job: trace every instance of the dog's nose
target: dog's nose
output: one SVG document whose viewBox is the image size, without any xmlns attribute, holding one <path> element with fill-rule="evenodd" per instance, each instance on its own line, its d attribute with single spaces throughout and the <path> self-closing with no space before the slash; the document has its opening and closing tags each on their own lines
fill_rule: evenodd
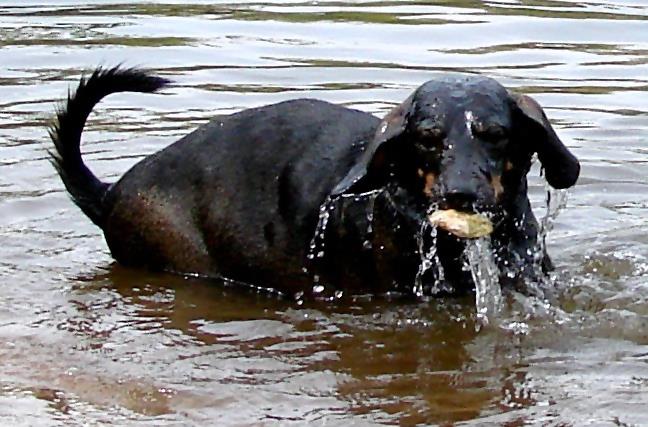
<svg viewBox="0 0 648 427">
<path fill-rule="evenodd" d="M 472 212 L 475 208 L 477 203 L 478 198 L 476 194 L 469 192 L 459 190 L 455 191 L 449 191 L 444 194 L 442 202 L 442 209 L 454 209 L 460 211 Z"/>
</svg>

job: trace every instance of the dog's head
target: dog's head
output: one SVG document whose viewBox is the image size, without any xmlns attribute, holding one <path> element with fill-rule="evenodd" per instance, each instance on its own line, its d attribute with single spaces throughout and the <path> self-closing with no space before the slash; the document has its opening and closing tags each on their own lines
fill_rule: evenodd
<svg viewBox="0 0 648 427">
<path fill-rule="evenodd" d="M 574 185 L 579 175 L 579 163 L 558 138 L 539 104 L 528 96 L 512 94 L 493 79 L 479 76 L 450 74 L 428 82 L 421 86 L 406 100 L 387 114 L 380 124 L 373 140 L 366 147 L 358 162 L 333 190 L 332 196 L 371 191 L 393 183 L 404 189 L 416 200 L 419 221 L 425 221 L 425 214 L 434 208 L 464 211 L 500 211 L 526 189 L 525 178 L 531 164 L 532 157 L 536 152 L 544 170 L 547 181 L 553 188 L 562 189 Z"/>
</svg>

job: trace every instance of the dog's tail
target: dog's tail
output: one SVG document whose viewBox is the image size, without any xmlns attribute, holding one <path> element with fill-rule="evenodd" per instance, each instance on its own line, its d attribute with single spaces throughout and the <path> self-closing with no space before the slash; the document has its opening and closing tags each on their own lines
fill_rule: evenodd
<svg viewBox="0 0 648 427">
<path fill-rule="evenodd" d="M 80 149 L 81 135 L 86 121 L 94 106 L 105 96 L 119 92 L 137 92 L 152 93 L 166 86 L 170 81 L 150 74 L 142 70 L 121 68 L 119 66 L 109 69 L 97 68 L 88 79 L 82 78 L 74 94 L 68 93 L 67 101 L 58 109 L 55 121 L 48 131 L 55 147 L 55 151 L 50 151 L 52 162 L 73 200 L 88 217 L 101 228 L 106 214 L 103 204 L 103 199 L 109 184 L 100 181 L 86 166 L 83 162 Z"/>
</svg>

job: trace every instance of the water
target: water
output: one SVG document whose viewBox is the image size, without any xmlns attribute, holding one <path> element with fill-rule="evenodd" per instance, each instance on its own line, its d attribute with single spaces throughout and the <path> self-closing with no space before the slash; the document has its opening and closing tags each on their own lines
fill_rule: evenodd
<svg viewBox="0 0 648 427">
<path fill-rule="evenodd" d="M 545 1 L 346 2 L 269 2 L 169 1 L 163 3 L 61 0 L 0 2 L 0 276 L 3 284 L 0 302 L 0 422 L 9 425 L 390 425 L 648 425 L 648 167 L 645 137 L 648 133 L 648 6 L 641 0 Z M 390 296 L 376 297 L 344 295 L 323 300 L 281 298 L 264 290 L 129 270 L 114 265 L 99 231 L 71 204 L 47 159 L 47 126 L 55 106 L 84 68 L 119 63 L 151 67 L 176 83 L 161 95 L 120 94 L 99 105 L 84 136 L 83 152 L 94 172 L 112 182 L 141 157 L 165 146 L 217 114 L 303 96 L 316 97 L 382 115 L 437 71 L 482 72 L 540 101 L 562 138 L 582 161 L 582 177 L 547 235 L 546 244 L 557 268 L 553 281 L 560 291 L 554 301 L 516 295 L 504 299 L 496 324 L 475 332 L 478 324 L 473 298 L 409 301 Z M 530 195 L 538 219 L 544 217 L 546 192 L 537 166 L 530 174 Z"/>
<path fill-rule="evenodd" d="M 466 259 L 466 267 L 471 273 L 475 286 L 475 305 L 478 324 L 478 330 L 482 326 L 486 326 L 492 321 L 497 319 L 498 315 L 502 308 L 502 291 L 499 283 L 500 271 L 495 261 L 491 248 L 489 236 L 477 239 L 472 239 L 467 242 L 465 253 Z"/>
<path fill-rule="evenodd" d="M 430 295 L 438 295 L 443 289 L 442 285 L 445 279 L 443 268 L 437 254 L 437 228 L 427 222 L 423 222 L 417 238 L 418 242 L 418 251 L 421 259 L 415 280 L 413 291 L 414 295 L 420 298 L 424 296 L 426 292 Z M 430 290 L 424 289 L 424 276 L 427 274 L 433 274 L 434 279 Z"/>
</svg>

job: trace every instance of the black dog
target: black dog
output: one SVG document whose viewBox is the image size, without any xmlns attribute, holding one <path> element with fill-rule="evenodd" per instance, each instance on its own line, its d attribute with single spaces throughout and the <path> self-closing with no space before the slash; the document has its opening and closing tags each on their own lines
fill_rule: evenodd
<svg viewBox="0 0 648 427">
<path fill-rule="evenodd" d="M 469 291 L 474 284 L 463 266 L 464 241 L 428 225 L 427 215 L 435 209 L 488 212 L 496 225 L 490 241 L 503 277 L 523 278 L 540 264 L 547 270 L 550 261 L 545 253 L 538 254 L 538 226 L 528 201 L 526 175 L 536 152 L 551 186 L 562 189 L 576 184 L 580 164 L 557 137 L 540 106 L 528 96 L 511 94 L 493 79 L 469 75 L 447 75 L 425 83 L 382 120 L 370 114 L 316 100 L 304 99 L 289 101 L 217 117 L 170 146 L 143 159 L 114 184 L 103 183 L 84 165 L 80 152 L 80 138 L 86 120 L 94 105 L 107 95 L 122 91 L 155 92 L 169 82 L 138 69 L 97 69 L 68 99 L 50 133 L 56 149 L 52 160 L 77 206 L 103 231 L 114 258 L 124 265 L 226 278 L 289 292 L 307 290 L 317 281 L 332 288 L 379 292 L 402 289 L 411 291 L 415 280 L 421 281 L 422 252 L 433 246 L 445 279 L 445 292 Z M 431 274 L 422 284 L 428 291 L 437 277 Z"/>
</svg>

